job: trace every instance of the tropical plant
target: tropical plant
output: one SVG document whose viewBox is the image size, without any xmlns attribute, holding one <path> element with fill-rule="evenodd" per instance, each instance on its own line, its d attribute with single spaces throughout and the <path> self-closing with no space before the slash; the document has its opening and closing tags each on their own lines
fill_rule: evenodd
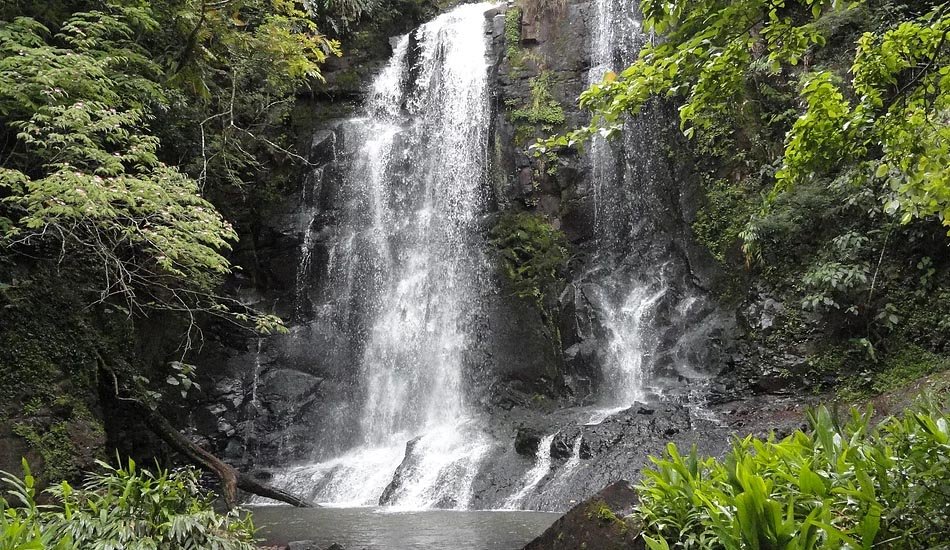
<svg viewBox="0 0 950 550">
<path fill-rule="evenodd" d="M 114 467 L 101 462 L 102 472 L 90 475 L 82 487 L 74 488 L 65 481 L 46 491 L 56 504 L 41 506 L 36 504 L 35 481 L 25 463 L 23 479 L 6 473 L 2 474 L 7 493 L 17 500 L 14 507 L 0 498 L 0 550 L 103 550 L 112 549 L 145 550 L 210 549 L 227 550 L 250 550 L 254 548 L 254 528 L 249 515 L 233 512 L 218 514 L 212 508 L 210 495 L 205 494 L 199 485 L 197 473 L 191 469 L 151 472 L 139 469 L 130 459 L 126 466 Z"/>
<path fill-rule="evenodd" d="M 724 459 L 698 458 L 695 448 L 684 457 L 672 443 L 663 458 L 653 458 L 654 468 L 645 472 L 638 512 L 648 527 L 645 534 L 650 550 L 674 548 L 803 550 L 807 549 L 870 548 L 932 549 L 948 547 L 945 535 L 950 527 L 950 418 L 935 402 L 924 400 L 902 416 L 886 419 L 875 427 L 870 424 L 871 410 L 862 415 L 855 410 L 843 425 L 824 406 L 808 413 L 809 432 L 799 431 L 781 440 L 737 439 Z"/>
</svg>

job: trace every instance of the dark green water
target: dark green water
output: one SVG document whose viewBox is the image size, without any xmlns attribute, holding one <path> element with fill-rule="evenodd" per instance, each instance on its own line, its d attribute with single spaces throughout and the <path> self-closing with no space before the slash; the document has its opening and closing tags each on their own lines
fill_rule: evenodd
<svg viewBox="0 0 950 550">
<path fill-rule="evenodd" d="M 281 506 L 253 507 L 255 524 L 261 529 L 261 534 L 269 544 L 285 544 L 290 541 L 313 540 L 322 548 L 336 542 L 348 550 L 517 550 L 541 533 L 556 520 L 559 514 L 538 512 L 487 511 L 457 511 L 435 510 L 400 512 L 377 508 L 331 508 L 299 509 Z"/>
</svg>

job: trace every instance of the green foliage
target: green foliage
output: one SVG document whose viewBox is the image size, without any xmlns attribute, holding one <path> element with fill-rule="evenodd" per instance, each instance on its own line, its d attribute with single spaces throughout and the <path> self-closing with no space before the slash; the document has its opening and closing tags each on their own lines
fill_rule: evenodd
<svg viewBox="0 0 950 550">
<path fill-rule="evenodd" d="M 597 501 L 589 505 L 587 516 L 588 519 L 597 520 L 606 523 L 622 523 L 622 522 L 605 502 L 601 501 Z"/>
<path fill-rule="evenodd" d="M 865 293 L 870 282 L 871 266 L 862 259 L 869 241 L 865 235 L 857 232 L 848 232 L 831 240 L 829 260 L 813 266 L 804 276 L 803 284 L 811 293 L 806 296 L 803 303 L 804 309 L 816 309 L 823 307 L 842 308 L 844 303 L 854 304 L 858 296 Z M 850 305 L 848 313 L 858 314 L 857 305 Z"/>
<path fill-rule="evenodd" d="M 807 76 L 802 92 L 808 108 L 794 125 L 788 139 L 783 168 L 777 175 L 780 190 L 803 179 L 848 165 L 855 167 L 854 181 L 859 184 L 880 183 L 882 200 L 888 213 L 900 213 L 902 222 L 934 215 L 950 226 L 950 181 L 946 172 L 950 159 L 950 131 L 945 114 L 950 103 L 950 56 L 943 49 L 950 26 L 950 16 L 943 7 L 917 20 L 904 22 L 882 34 L 866 33 L 860 38 L 851 73 L 853 77 L 851 87 L 858 102 L 849 101 L 828 70 Z"/>
<path fill-rule="evenodd" d="M 707 206 L 700 210 L 692 226 L 698 241 L 709 249 L 718 261 L 726 264 L 732 252 L 738 250 L 741 232 L 745 229 L 746 222 L 753 213 L 749 198 L 750 190 L 741 184 L 732 184 L 723 180 L 717 180 L 706 187 Z"/>
<path fill-rule="evenodd" d="M 77 458 L 82 452 L 70 436 L 69 429 L 80 427 L 75 418 L 71 416 L 72 422 L 63 421 L 55 422 L 48 427 L 39 428 L 25 422 L 15 424 L 12 429 L 13 433 L 25 439 L 32 448 L 36 450 L 43 461 L 43 478 L 47 480 L 76 479 L 80 473 Z M 91 418 L 86 420 L 91 423 Z"/>
<path fill-rule="evenodd" d="M 183 548 L 213 548 L 221 550 L 250 550 L 254 548 L 254 528 L 249 516 L 242 517 L 236 512 L 220 515 L 212 509 L 210 496 L 204 494 L 199 486 L 197 472 L 190 469 L 171 472 L 162 470 L 155 473 L 139 469 L 131 459 L 126 467 L 114 467 L 100 462 L 103 472 L 91 475 L 81 487 L 75 488 L 64 482 L 47 490 L 55 505 L 42 507 L 37 505 L 36 483 L 24 461 L 24 479 L 2 472 L 8 495 L 15 499 L 16 508 L 0 498 L 0 548 L 7 550 L 71 550 L 142 549 L 171 550 Z"/>
<path fill-rule="evenodd" d="M 338 33 L 344 33 L 349 30 L 366 16 L 371 14 L 380 8 L 383 3 L 379 0 L 324 0 L 320 2 L 307 3 L 307 7 L 316 18 L 327 22 L 332 29 Z"/>
<path fill-rule="evenodd" d="M 491 232 L 492 243 L 500 253 L 503 261 L 504 273 L 513 286 L 514 294 L 519 297 L 536 301 L 541 306 L 546 305 L 546 299 L 558 294 L 563 283 L 564 270 L 569 257 L 565 238 L 562 232 L 556 229 L 542 216 L 519 212 L 510 212 L 505 214 Z"/>
<path fill-rule="evenodd" d="M 505 30 L 506 54 L 510 62 L 513 66 L 521 64 L 521 19 L 523 11 L 520 7 L 514 6 L 505 11 Z"/>
<path fill-rule="evenodd" d="M 950 372 L 950 359 L 912 344 L 908 344 L 901 348 L 887 351 L 879 356 L 877 363 L 869 363 L 853 349 L 848 349 L 826 352 L 815 358 L 816 364 L 827 370 L 839 372 L 855 372 L 844 378 L 837 391 L 840 397 L 853 401 L 900 389 L 916 381 L 940 372 Z"/>
<path fill-rule="evenodd" d="M 511 285 L 514 295 L 534 303 L 551 335 L 551 340 L 556 346 L 560 346 L 560 334 L 556 322 L 555 303 L 565 284 L 565 272 L 569 258 L 568 246 L 564 234 L 555 228 L 542 216 L 520 212 L 508 211 L 491 230 L 491 242 L 501 256 L 503 272 Z"/>
<path fill-rule="evenodd" d="M 798 431 L 781 441 L 747 438 L 735 441 L 730 452 L 721 460 L 697 457 L 695 449 L 685 457 L 670 443 L 665 458 L 653 459 L 654 469 L 646 471 L 637 512 L 647 524 L 646 536 L 649 548 L 737 549 L 749 548 L 795 550 L 835 548 L 941 548 L 950 522 L 950 467 L 950 418 L 934 403 L 924 402 L 900 417 L 887 419 L 874 428 L 870 424 L 870 413 L 862 415 L 855 411 L 845 425 L 838 424 L 827 409 L 821 408 L 809 414 L 810 432 Z"/>
<path fill-rule="evenodd" d="M 242 112 L 234 103 L 236 81 L 230 78 L 226 89 L 220 86 L 223 65 L 250 78 L 249 68 L 281 68 L 255 83 L 270 103 L 284 105 L 300 83 L 319 76 L 318 65 L 335 49 L 290 2 L 243 2 L 237 11 L 215 10 L 185 0 L 132 7 L 106 2 L 75 3 L 35 13 L 30 6 L 5 5 L 0 14 L 0 130 L 5 138 L 0 183 L 2 240 L 6 249 L 44 256 L 57 249 L 60 262 L 69 253 L 77 282 L 73 290 L 93 290 L 92 297 L 136 313 L 158 308 L 191 316 L 201 310 L 265 332 L 282 328 L 278 320 L 214 295 L 212 291 L 231 267 L 224 255 L 237 234 L 201 192 L 208 183 L 242 178 L 238 165 L 227 160 L 221 172 L 210 159 L 227 157 L 227 150 L 252 151 L 251 145 L 187 120 L 192 137 L 200 132 L 202 145 L 183 155 L 168 155 L 157 135 L 175 127 L 176 114 L 217 107 L 213 98 L 229 97 L 227 132 L 248 133 L 236 124 Z M 197 150 L 201 161 L 183 166 L 191 175 L 161 159 L 194 157 Z M 157 133 L 152 126 L 158 113 L 163 115 Z M 165 39 L 176 45 L 157 48 Z M 221 148 L 208 155 L 208 146 Z M 264 127 L 254 131 L 266 136 Z"/>
<path fill-rule="evenodd" d="M 516 109 L 510 112 L 509 116 L 513 123 L 523 123 L 540 126 L 542 130 L 549 132 L 566 121 L 563 108 L 551 93 L 552 77 L 550 72 L 544 71 L 531 81 L 531 95 L 530 104 L 524 108 Z"/>
</svg>

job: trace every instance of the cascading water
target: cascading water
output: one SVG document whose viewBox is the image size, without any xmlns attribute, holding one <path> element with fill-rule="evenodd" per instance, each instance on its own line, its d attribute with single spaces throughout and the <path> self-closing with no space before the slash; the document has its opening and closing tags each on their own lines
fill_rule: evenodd
<svg viewBox="0 0 950 550">
<path fill-rule="evenodd" d="M 601 372 L 604 382 L 598 395 L 601 405 L 608 408 L 596 411 L 588 422 L 592 424 L 599 423 L 608 415 L 646 398 L 650 390 L 652 359 L 658 348 L 657 311 L 669 290 L 662 265 L 647 265 L 642 261 L 632 269 L 627 260 L 632 255 L 644 256 L 636 246 L 652 216 L 649 179 L 653 176 L 646 164 L 649 152 L 630 149 L 629 144 L 621 141 L 609 141 L 603 136 L 595 136 L 590 151 L 595 218 L 596 262 L 601 269 L 593 275 L 596 296 L 601 313 L 599 321 L 604 330 L 606 342 L 601 354 Z M 627 66 L 648 38 L 642 31 L 640 23 L 629 3 L 616 0 L 595 0 L 591 32 L 591 49 L 592 67 L 588 75 L 589 83 L 600 82 L 608 72 Z M 625 133 L 637 133 L 641 138 L 652 135 L 653 128 L 648 113 L 626 123 Z M 603 270 L 605 263 L 612 268 Z"/>
<path fill-rule="evenodd" d="M 607 74 L 624 65 L 642 44 L 639 22 L 635 20 L 626 2 L 618 0 L 594 0 L 590 34 L 591 67 L 588 73 L 588 84 L 600 83 Z M 590 152 L 595 213 L 595 234 L 601 246 L 613 245 L 621 236 L 626 210 L 613 191 L 617 190 L 616 184 L 622 177 L 623 152 L 618 146 L 601 135 L 593 137 Z"/>
<path fill-rule="evenodd" d="M 391 504 L 410 508 L 467 506 L 480 458 L 489 446 L 465 397 L 464 361 L 475 314 L 473 298 L 486 279 L 487 268 L 477 220 L 485 211 L 490 106 L 484 13 L 490 5 L 463 5 L 400 38 L 388 66 L 375 78 L 363 116 L 346 121 L 342 132 L 351 151 L 344 185 L 340 235 L 328 253 L 328 271 L 317 313 L 330 315 L 357 344 L 358 435 L 343 453 L 286 471 L 274 481 L 321 502 L 338 505 Z"/>
<path fill-rule="evenodd" d="M 552 433 L 542 438 L 539 443 L 535 464 L 525 475 L 523 479 L 523 486 L 519 491 L 507 498 L 502 508 L 505 509 L 516 509 L 523 504 L 525 499 L 539 484 L 550 471 L 552 466 L 551 450 L 551 446 L 557 433 Z"/>
</svg>

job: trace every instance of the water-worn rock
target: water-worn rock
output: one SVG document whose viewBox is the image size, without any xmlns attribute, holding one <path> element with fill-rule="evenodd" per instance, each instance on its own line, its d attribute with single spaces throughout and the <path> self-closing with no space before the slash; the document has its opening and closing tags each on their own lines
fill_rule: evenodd
<svg viewBox="0 0 950 550">
<path fill-rule="evenodd" d="M 404 478 L 410 474 L 415 465 L 413 464 L 414 450 L 419 442 L 420 438 L 418 437 L 407 442 L 404 458 L 394 474 L 392 480 L 383 491 L 379 501 L 379 505 L 387 505 L 392 504 L 393 499 L 399 489 Z"/>
<path fill-rule="evenodd" d="M 519 455 L 532 457 L 536 455 L 538 451 L 542 436 L 543 435 L 533 428 L 520 427 L 516 432 L 514 444 L 514 448 Z"/>
<path fill-rule="evenodd" d="M 586 550 L 643 550 L 645 546 L 635 522 L 628 517 L 637 501 L 637 494 L 627 481 L 617 481 L 571 509 L 538 537 L 527 545 L 523 550 L 573 550 L 582 548 Z"/>
</svg>

